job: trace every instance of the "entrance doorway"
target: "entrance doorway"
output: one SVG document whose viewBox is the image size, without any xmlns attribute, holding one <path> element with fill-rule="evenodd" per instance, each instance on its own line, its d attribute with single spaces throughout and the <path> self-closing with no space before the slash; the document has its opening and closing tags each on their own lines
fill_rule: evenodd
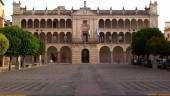
<svg viewBox="0 0 170 96">
<path fill-rule="evenodd" d="M 87 49 L 83 49 L 82 52 L 82 63 L 89 63 L 89 50 Z"/>
</svg>

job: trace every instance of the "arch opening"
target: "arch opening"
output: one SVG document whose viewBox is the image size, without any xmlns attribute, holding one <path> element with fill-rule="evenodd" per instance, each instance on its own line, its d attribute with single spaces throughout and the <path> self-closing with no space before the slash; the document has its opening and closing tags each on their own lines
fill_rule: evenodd
<svg viewBox="0 0 170 96">
<path fill-rule="evenodd" d="M 83 49 L 81 53 L 81 57 L 82 63 L 89 63 L 89 50 L 87 49 Z"/>
<path fill-rule="evenodd" d="M 101 49 L 100 47 L 100 54 L 99 52 L 100 58 L 100 63 L 111 63 L 111 53 L 109 47 L 105 46 L 104 45 Z"/>
</svg>

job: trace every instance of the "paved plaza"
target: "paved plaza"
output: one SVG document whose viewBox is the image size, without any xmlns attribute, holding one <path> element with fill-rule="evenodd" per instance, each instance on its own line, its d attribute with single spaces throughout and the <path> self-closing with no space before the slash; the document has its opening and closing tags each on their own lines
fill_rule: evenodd
<svg viewBox="0 0 170 96">
<path fill-rule="evenodd" d="M 25 94 L 25 96 L 121 96 L 141 96 L 149 94 L 158 93 L 170 93 L 170 72 L 163 70 L 154 69 L 137 66 L 121 64 L 100 64 L 96 65 L 90 64 L 78 64 L 80 65 L 72 64 L 54 64 L 52 65 L 44 66 L 39 68 L 35 68 L 26 70 L 9 72 L 4 73 L 0 73 L 0 94 Z"/>
</svg>

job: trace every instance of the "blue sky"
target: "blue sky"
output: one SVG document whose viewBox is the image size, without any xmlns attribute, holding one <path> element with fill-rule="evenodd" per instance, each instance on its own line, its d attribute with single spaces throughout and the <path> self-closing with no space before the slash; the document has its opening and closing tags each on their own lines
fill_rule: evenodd
<svg viewBox="0 0 170 96">
<path fill-rule="evenodd" d="M 145 4 L 148 8 L 150 1 L 150 0 L 86 0 L 87 2 L 87 7 L 90 7 L 92 9 L 97 9 L 98 5 L 100 9 L 110 9 L 111 6 L 113 10 L 121 10 L 123 7 L 124 5 L 125 9 L 136 9 L 134 8 L 138 7 L 138 9 L 143 9 L 145 8 Z M 84 0 L 20 0 L 22 8 L 23 7 L 27 6 L 27 9 L 32 9 L 34 5 L 35 10 L 40 9 L 45 9 L 47 5 L 48 10 L 49 9 L 53 9 L 60 5 L 62 6 L 62 5 L 66 7 L 66 9 L 71 9 L 73 7 L 74 9 L 78 9 L 83 6 L 83 4 Z M 158 7 L 159 23 L 159 27 L 162 31 L 164 30 L 165 22 L 166 21 L 170 21 L 170 14 L 169 10 L 170 8 L 168 0 L 157 0 L 158 3 Z M 6 20 L 7 19 L 13 20 L 11 19 L 12 11 L 12 4 L 13 0 L 4 0 L 5 6 L 4 5 L 5 11 Z M 19 0 L 15 0 L 13 1 L 19 2 Z M 155 0 L 151 0 L 152 2 L 157 1 Z"/>
</svg>

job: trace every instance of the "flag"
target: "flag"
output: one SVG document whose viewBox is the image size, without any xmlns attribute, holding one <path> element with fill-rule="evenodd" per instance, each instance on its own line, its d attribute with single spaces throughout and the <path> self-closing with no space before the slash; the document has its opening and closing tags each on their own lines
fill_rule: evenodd
<svg viewBox="0 0 170 96">
<path fill-rule="evenodd" d="M 99 34 L 100 36 L 99 31 L 97 27 L 96 32 L 96 36 L 98 40 L 99 38 Z"/>
</svg>

